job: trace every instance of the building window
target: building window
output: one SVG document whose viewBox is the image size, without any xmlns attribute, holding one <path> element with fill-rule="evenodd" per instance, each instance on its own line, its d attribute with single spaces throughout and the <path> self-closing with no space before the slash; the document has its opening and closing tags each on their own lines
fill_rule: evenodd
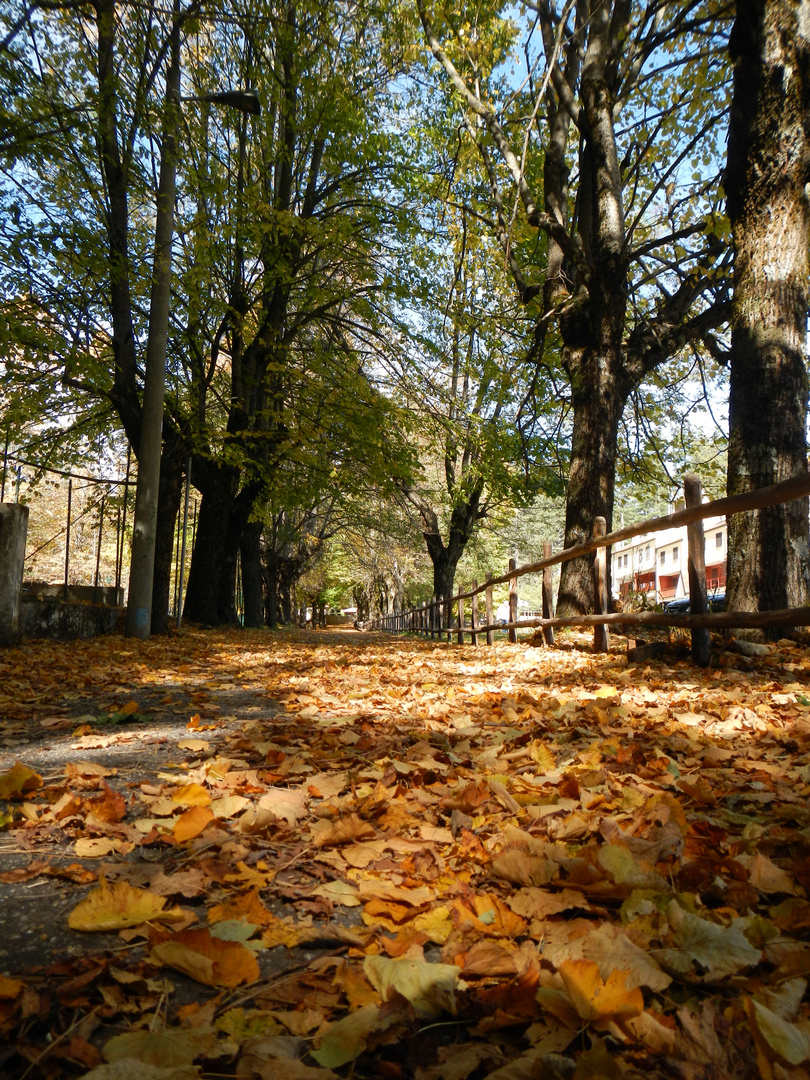
<svg viewBox="0 0 810 1080">
<path fill-rule="evenodd" d="M 628 555 L 626 552 L 624 555 L 624 566 L 627 567 L 628 565 Z"/>
<path fill-rule="evenodd" d="M 722 532 L 717 532 L 715 538 L 715 545 L 717 549 L 722 548 L 723 545 Z"/>
<path fill-rule="evenodd" d="M 649 560 L 650 554 L 650 545 L 647 545 L 645 549 L 645 559 Z"/>
<path fill-rule="evenodd" d="M 659 558 L 660 565 L 664 565 L 665 563 L 665 557 L 666 553 L 662 550 L 660 553 Z"/>
<path fill-rule="evenodd" d="M 678 560 L 678 554 L 679 550 L 677 546 L 676 545 L 673 549 L 672 554 L 672 558 L 673 562 L 677 562 Z"/>
</svg>

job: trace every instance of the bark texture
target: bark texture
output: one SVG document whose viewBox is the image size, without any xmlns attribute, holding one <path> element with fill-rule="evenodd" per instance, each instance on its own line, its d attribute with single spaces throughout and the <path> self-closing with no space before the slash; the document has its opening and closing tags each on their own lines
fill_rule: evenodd
<svg viewBox="0 0 810 1080">
<path fill-rule="evenodd" d="M 730 372 L 728 493 L 732 495 L 769 485 L 807 471 L 806 420 L 808 390 L 805 363 L 805 338 L 807 325 L 810 151 L 810 3 L 806 0 L 739 0 L 730 48 L 735 70 L 726 185 L 735 252 L 734 307 Z M 806 605 L 808 598 L 808 499 L 736 516 L 729 520 L 728 608 L 734 610 L 769 610 Z"/>
</svg>

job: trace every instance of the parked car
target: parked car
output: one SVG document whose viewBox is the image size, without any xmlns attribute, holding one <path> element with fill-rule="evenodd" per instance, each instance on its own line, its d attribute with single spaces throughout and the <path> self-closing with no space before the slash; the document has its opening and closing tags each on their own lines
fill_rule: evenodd
<svg viewBox="0 0 810 1080">
<path fill-rule="evenodd" d="M 691 613 L 690 597 L 687 596 L 668 602 L 665 609 L 667 613 L 682 614 L 687 614 Z M 717 592 L 709 596 L 708 601 L 708 608 L 710 612 L 716 612 L 725 610 L 725 591 Z"/>
</svg>

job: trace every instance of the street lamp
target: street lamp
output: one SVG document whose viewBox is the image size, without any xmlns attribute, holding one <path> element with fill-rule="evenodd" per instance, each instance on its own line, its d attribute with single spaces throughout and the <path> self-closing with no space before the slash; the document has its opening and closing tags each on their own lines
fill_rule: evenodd
<svg viewBox="0 0 810 1080">
<path fill-rule="evenodd" d="M 150 304 L 149 326 L 146 350 L 135 509 L 134 514 L 126 624 L 126 636 L 146 639 L 150 636 L 152 599 L 155 556 L 167 347 L 171 290 L 173 223 L 176 181 L 178 112 L 182 99 L 180 95 L 180 51 L 179 30 L 176 26 L 172 36 L 170 65 L 167 75 L 163 127 L 162 151 L 156 205 L 155 242 Z M 261 113 L 259 100 L 255 90 L 234 90 L 204 95 L 191 99 L 223 104 L 253 115 Z"/>
</svg>

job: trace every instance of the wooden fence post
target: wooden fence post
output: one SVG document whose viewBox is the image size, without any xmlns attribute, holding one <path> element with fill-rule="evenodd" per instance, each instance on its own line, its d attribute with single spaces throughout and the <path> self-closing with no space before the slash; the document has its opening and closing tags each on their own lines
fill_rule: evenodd
<svg viewBox="0 0 810 1080">
<path fill-rule="evenodd" d="M 708 612 L 708 604 L 705 565 L 705 546 L 703 520 L 687 525 L 688 549 L 688 574 L 690 597 L 690 610 L 692 614 L 704 614 Z M 699 666 L 708 666 L 711 658 L 711 644 L 709 629 L 691 629 L 691 653 L 693 662 Z M 702 484 L 697 476 L 690 474 L 683 477 L 685 502 L 686 506 L 700 505 L 702 501 Z"/>
<path fill-rule="evenodd" d="M 463 599 L 459 598 L 457 602 L 457 642 L 460 646 L 464 644 L 465 605 Z"/>
<path fill-rule="evenodd" d="M 513 575 L 510 579 L 509 584 L 509 619 L 510 623 L 516 622 L 518 618 L 518 577 Z M 517 629 L 511 626 L 508 631 L 508 639 L 510 643 L 517 643 Z M 509 558 L 509 570 L 510 574 L 517 569 L 517 563 L 515 558 Z"/>
<path fill-rule="evenodd" d="M 490 571 L 486 576 L 487 586 L 485 595 L 486 601 L 486 623 L 488 628 L 486 632 L 486 641 L 487 645 L 493 645 L 494 641 L 494 632 L 491 628 L 494 616 L 493 611 L 493 605 L 492 588 L 490 583 L 493 575 Z"/>
<path fill-rule="evenodd" d="M 438 641 L 442 642 L 444 631 L 444 624 L 445 604 L 443 596 L 438 596 L 436 600 L 437 631 Z"/>
<path fill-rule="evenodd" d="M 431 598 L 430 605 L 429 619 L 430 631 L 430 635 L 431 639 L 435 639 L 437 616 L 436 596 L 435 595 Z"/>
<path fill-rule="evenodd" d="M 607 552 L 607 547 L 600 547 L 594 554 L 594 574 L 596 614 L 608 614 Z M 607 652 L 609 648 L 609 637 L 607 624 L 599 624 L 594 627 L 594 651 L 599 652 Z M 594 538 L 606 535 L 607 530 L 606 519 L 600 515 L 594 519 L 593 528 L 593 534 Z"/>
<path fill-rule="evenodd" d="M 476 631 L 478 624 L 478 595 L 476 591 L 471 600 L 471 626 L 472 630 L 471 637 L 471 643 L 474 647 L 478 645 L 478 635 Z M 473 591 L 477 590 L 478 586 L 478 582 L 475 578 L 472 584 Z"/>
<path fill-rule="evenodd" d="M 552 568 L 548 566 L 543 569 L 542 588 L 542 615 L 544 619 L 553 617 L 552 582 Z M 550 646 L 554 644 L 554 632 L 552 626 L 544 626 L 543 635 L 546 645 Z M 543 558 L 549 558 L 552 554 L 552 546 L 551 541 L 543 541 Z"/>
</svg>

